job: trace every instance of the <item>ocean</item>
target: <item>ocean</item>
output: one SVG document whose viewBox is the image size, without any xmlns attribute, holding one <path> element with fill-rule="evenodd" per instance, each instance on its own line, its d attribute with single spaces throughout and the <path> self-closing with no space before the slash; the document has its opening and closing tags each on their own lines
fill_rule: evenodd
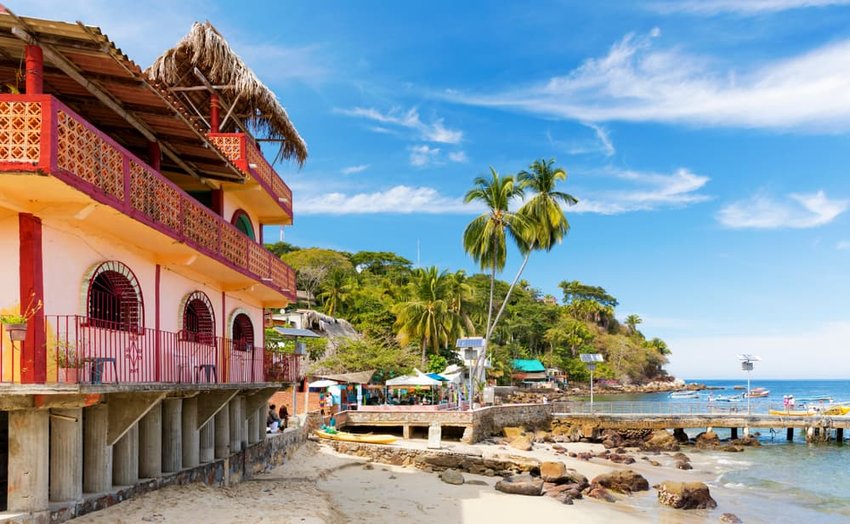
<svg viewBox="0 0 850 524">
<path fill-rule="evenodd" d="M 761 430 L 759 437 L 762 448 L 748 448 L 742 453 L 701 452 L 699 457 L 705 468 L 714 471 L 714 480 L 708 484 L 719 505 L 718 509 L 704 516 L 706 522 L 715 522 L 721 512 L 736 513 L 745 523 L 758 522 L 782 523 L 786 522 L 837 523 L 850 523 L 850 442 L 807 443 L 801 431 L 796 431 L 794 441 L 787 441 L 784 428 L 776 428 L 776 432 Z M 829 396 L 836 402 L 850 401 L 850 380 L 760 380 L 752 378 L 751 387 L 762 387 L 771 391 L 767 398 L 751 399 L 753 413 L 766 413 L 768 408 L 782 409 L 784 395 L 793 395 L 797 398 Z M 706 402 L 709 392 L 714 396 L 741 393 L 733 386 L 746 386 L 745 378 L 734 380 L 686 380 L 725 389 L 701 392 L 701 398 L 692 402 Z M 659 393 L 631 396 L 628 400 L 667 402 L 684 402 Z M 623 396 L 615 397 L 599 396 L 599 400 L 625 400 Z M 722 438 L 730 436 L 727 431 L 717 428 L 718 435 Z M 739 409 L 747 409 L 744 401 Z"/>
</svg>

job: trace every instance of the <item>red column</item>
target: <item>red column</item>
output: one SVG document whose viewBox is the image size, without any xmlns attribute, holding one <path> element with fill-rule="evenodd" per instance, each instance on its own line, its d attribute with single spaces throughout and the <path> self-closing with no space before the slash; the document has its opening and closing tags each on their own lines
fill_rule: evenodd
<svg viewBox="0 0 850 524">
<path fill-rule="evenodd" d="M 42 50 L 39 46 L 31 45 L 25 45 L 25 59 L 26 65 L 25 78 L 26 94 L 43 94 L 43 57 Z"/>
<path fill-rule="evenodd" d="M 149 164 L 152 168 L 158 172 L 162 171 L 161 170 L 161 154 L 160 143 L 152 141 L 149 144 Z"/>
<path fill-rule="evenodd" d="M 210 103 L 211 116 L 210 121 L 210 132 L 215 133 L 219 133 L 220 119 L 220 105 L 219 98 L 216 93 L 211 94 Z"/>
<path fill-rule="evenodd" d="M 28 213 L 19 213 L 20 268 L 19 272 L 21 314 L 27 314 L 27 308 L 39 308 L 27 322 L 27 336 L 21 347 L 21 383 L 45 383 L 47 371 L 46 338 L 45 333 L 44 308 L 37 305 L 43 304 L 44 295 L 43 284 L 42 225 L 40 218 Z"/>
<path fill-rule="evenodd" d="M 155 335 L 156 337 L 154 342 L 155 350 L 155 382 L 162 382 L 162 358 L 160 313 L 161 301 L 160 295 L 161 281 L 161 266 L 157 263 L 155 270 Z"/>
</svg>

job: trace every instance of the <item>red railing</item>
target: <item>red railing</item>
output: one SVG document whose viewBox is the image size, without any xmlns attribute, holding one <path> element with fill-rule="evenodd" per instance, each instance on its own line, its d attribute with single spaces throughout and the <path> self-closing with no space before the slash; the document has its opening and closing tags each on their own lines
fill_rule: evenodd
<svg viewBox="0 0 850 524">
<path fill-rule="evenodd" d="M 262 347 L 248 347 L 223 337 L 209 337 L 202 342 L 190 340 L 180 334 L 146 328 L 137 328 L 95 320 L 80 316 L 45 316 L 49 382 L 89 384 L 166 383 L 256 383 L 285 381 L 290 377 L 297 377 L 297 362 L 294 355 L 284 355 L 295 362 L 287 364 L 287 370 L 296 374 L 275 374 L 269 377 L 265 375 L 266 362 L 271 362 Z"/>
<path fill-rule="evenodd" d="M 0 171 L 38 171 L 53 175 L 104 204 L 109 205 L 283 294 L 291 301 L 295 301 L 295 274 L 292 268 L 186 193 L 176 185 L 101 132 L 52 96 L 46 95 L 0 95 Z M 257 160 L 246 142 L 240 149 L 245 159 L 244 168 L 249 169 L 251 164 L 258 165 L 259 180 L 268 179 L 267 189 L 276 187 L 291 211 L 291 192 L 277 175 L 271 176 L 265 170 L 271 168 L 260 155 Z"/>
<path fill-rule="evenodd" d="M 292 214 L 292 191 L 268 162 L 253 140 L 244 133 L 209 133 L 208 138 L 217 148 L 241 170 L 255 180 L 277 201 L 279 205 L 291 218 Z"/>
</svg>

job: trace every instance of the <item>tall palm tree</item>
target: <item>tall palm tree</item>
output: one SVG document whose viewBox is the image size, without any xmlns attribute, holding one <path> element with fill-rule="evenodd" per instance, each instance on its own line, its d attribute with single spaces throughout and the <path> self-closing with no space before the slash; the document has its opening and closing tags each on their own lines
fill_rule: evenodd
<svg viewBox="0 0 850 524">
<path fill-rule="evenodd" d="M 331 316 L 337 315 L 344 311 L 345 306 L 348 301 L 350 293 L 354 285 L 350 276 L 347 272 L 341 270 L 337 270 L 330 273 L 323 284 L 323 292 L 318 296 L 323 302 L 324 312 Z"/>
<path fill-rule="evenodd" d="M 636 314 L 630 314 L 625 318 L 625 323 L 629 330 L 629 333 L 636 336 L 639 332 L 637 328 L 637 325 L 643 322 L 642 318 Z"/>
<path fill-rule="evenodd" d="M 474 187 L 465 196 L 465 203 L 475 202 L 483 204 L 486 208 L 485 212 L 473 219 L 464 231 L 463 240 L 465 250 L 482 269 L 490 271 L 490 294 L 485 332 L 485 338 L 489 338 L 493 309 L 495 282 L 496 273 L 504 269 L 507 253 L 506 239 L 510 237 L 524 253 L 527 246 L 526 238 L 528 234 L 525 218 L 509 210 L 512 199 L 523 197 L 523 190 L 512 176 L 500 176 L 492 166 L 489 178 L 481 176 L 474 179 Z"/>
<path fill-rule="evenodd" d="M 450 304 L 449 308 L 453 315 L 449 329 L 449 343 L 458 338 L 474 333 L 475 329 L 470 316 L 470 312 L 473 307 L 474 289 L 468 282 L 468 278 L 464 270 L 459 270 L 454 273 L 449 275 L 449 281 L 448 288 Z"/>
<path fill-rule="evenodd" d="M 547 160 L 540 159 L 533 162 L 527 171 L 522 171 L 517 175 L 522 190 L 530 190 L 533 196 L 526 201 L 516 214 L 527 224 L 525 240 L 524 259 L 492 324 L 490 330 L 496 325 L 506 306 L 511 293 L 525 268 L 532 252 L 542 250 L 548 252 L 565 237 L 571 227 L 564 213 L 562 205 L 571 206 L 579 202 L 573 195 L 556 190 L 556 186 L 559 181 L 566 181 L 567 173 L 563 168 L 555 167 L 553 159 Z"/>
<path fill-rule="evenodd" d="M 426 363 L 426 353 L 428 348 L 437 353 L 440 347 L 448 341 L 449 332 L 448 327 L 453 321 L 455 313 L 450 310 L 449 279 L 446 271 L 440 272 L 437 267 L 414 269 L 410 289 L 411 296 L 408 301 L 399 303 L 394 307 L 397 318 L 396 325 L 399 341 L 404 345 L 413 340 L 419 340 L 421 349 L 421 361 L 424 369 Z"/>
</svg>

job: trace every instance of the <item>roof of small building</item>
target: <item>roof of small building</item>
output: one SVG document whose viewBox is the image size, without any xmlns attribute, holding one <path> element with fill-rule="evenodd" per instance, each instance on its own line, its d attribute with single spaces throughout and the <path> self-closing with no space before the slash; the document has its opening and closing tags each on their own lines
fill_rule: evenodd
<svg viewBox="0 0 850 524">
<path fill-rule="evenodd" d="M 539 360 L 535 359 L 513 359 L 513 366 L 514 370 L 525 372 L 544 372 L 547 370 L 544 366 Z"/>
</svg>

